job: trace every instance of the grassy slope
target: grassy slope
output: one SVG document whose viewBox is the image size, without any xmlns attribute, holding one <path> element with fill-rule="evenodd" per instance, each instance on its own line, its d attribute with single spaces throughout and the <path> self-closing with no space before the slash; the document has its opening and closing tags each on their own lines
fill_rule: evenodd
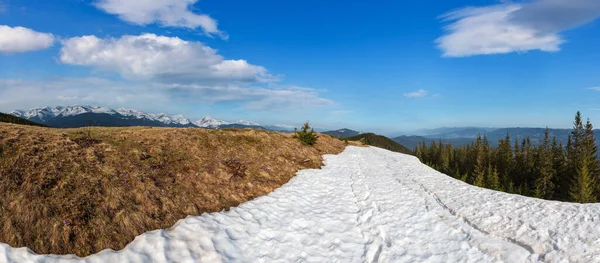
<svg viewBox="0 0 600 263">
<path fill-rule="evenodd" d="M 304 146 L 289 134 L 252 130 L 218 130 L 163 128 L 91 128 L 92 140 L 86 139 L 84 129 L 53 129 L 0 123 L 0 241 L 15 247 L 27 246 L 37 253 L 74 254 L 85 256 L 108 248 L 121 249 L 138 235 L 150 230 L 167 228 L 186 216 L 222 210 L 270 192 L 289 181 L 298 169 L 319 168 L 322 164 L 321 154 L 335 154 L 344 150 L 344 143 L 328 136 L 320 136 L 315 147 Z"/>
<path fill-rule="evenodd" d="M 373 146 L 382 148 L 387 149 L 391 151 L 407 154 L 413 155 L 414 154 L 411 150 L 396 142 L 384 136 L 378 135 L 371 133 L 367 133 L 347 138 L 349 140 L 356 141 L 363 140 L 367 144 Z"/>
<path fill-rule="evenodd" d="M 31 121 L 21 118 L 9 114 L 1 113 L 0 111 L 0 122 L 5 123 L 10 123 L 26 125 L 34 126 L 47 127 L 47 126 Z"/>
</svg>

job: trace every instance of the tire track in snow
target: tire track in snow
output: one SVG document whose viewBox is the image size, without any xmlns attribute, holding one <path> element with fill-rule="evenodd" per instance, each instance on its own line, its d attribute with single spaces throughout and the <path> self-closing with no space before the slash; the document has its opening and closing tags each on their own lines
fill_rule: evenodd
<svg viewBox="0 0 600 263">
<path fill-rule="evenodd" d="M 372 192 L 368 185 L 364 182 L 366 178 L 362 172 L 362 168 L 360 164 L 364 162 L 360 157 L 354 154 L 351 163 L 353 168 L 349 178 L 352 180 L 351 187 L 358 208 L 357 219 L 357 225 L 361 230 L 365 243 L 363 258 L 365 261 L 370 263 L 379 262 L 379 257 L 381 253 L 383 244 L 380 241 L 383 237 L 376 235 L 375 237 L 372 232 L 372 224 L 371 222 L 374 215 L 378 208 L 373 200 L 370 206 L 368 205 Z M 361 198 L 358 196 L 364 196 Z"/>
<path fill-rule="evenodd" d="M 422 185 L 422 184 L 411 178 L 411 180 L 416 184 L 427 194 L 432 197 L 435 202 L 441 207 L 449 213 L 465 223 L 471 227 L 484 234 L 495 238 L 509 242 L 521 247 L 526 250 L 531 254 L 536 254 L 532 247 L 513 238 L 507 238 L 495 235 L 485 230 L 479 226 L 473 223 L 465 217 L 458 214 L 454 210 L 450 208 L 441 201 L 439 197 Z"/>
<path fill-rule="evenodd" d="M 527 252 L 529 260 L 537 261 L 529 256 L 535 254 L 534 250 L 529 246 L 514 239 L 494 235 L 484 230 L 464 217 L 458 214 L 442 202 L 439 197 L 416 180 L 413 177 L 413 169 L 408 169 L 405 175 L 396 176 L 395 182 L 405 186 L 421 196 L 425 204 L 425 209 L 429 212 L 434 213 L 449 224 L 447 225 L 469 236 L 468 241 L 477 249 L 488 254 L 499 256 L 500 260 L 507 255 L 506 251 L 502 253 L 498 253 L 497 249 L 493 247 L 491 249 L 486 245 L 482 247 L 479 236 L 490 238 L 497 241 L 510 243 Z M 387 166 L 386 168 L 392 171 L 400 171 L 405 170 L 394 167 L 395 159 L 388 156 L 382 156 L 382 158 L 386 160 Z M 440 208 L 441 212 L 456 219 L 451 221 L 451 218 L 435 212 L 435 207 Z M 416 185 L 417 189 L 410 186 L 412 184 Z M 459 222 L 463 222 L 465 224 L 456 224 Z"/>
</svg>

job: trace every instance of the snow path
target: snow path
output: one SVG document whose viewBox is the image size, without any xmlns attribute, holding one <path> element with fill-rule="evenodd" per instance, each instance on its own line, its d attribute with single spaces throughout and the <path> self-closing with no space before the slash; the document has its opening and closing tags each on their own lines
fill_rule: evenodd
<svg viewBox="0 0 600 263">
<path fill-rule="evenodd" d="M 342 154 L 325 156 L 326 165 L 319 170 L 302 170 L 287 184 L 268 195 L 245 203 L 227 212 L 207 213 L 178 221 L 171 229 L 152 231 L 139 236 L 122 251 L 106 250 L 82 259 L 71 255 L 37 255 L 25 248 L 12 248 L 5 244 L 0 244 L 0 262 L 296 262 L 529 262 L 600 262 L 600 204 L 584 205 L 547 201 L 502 193 L 474 187 L 446 176 L 422 164 L 414 157 L 376 148 L 348 147 Z"/>
</svg>

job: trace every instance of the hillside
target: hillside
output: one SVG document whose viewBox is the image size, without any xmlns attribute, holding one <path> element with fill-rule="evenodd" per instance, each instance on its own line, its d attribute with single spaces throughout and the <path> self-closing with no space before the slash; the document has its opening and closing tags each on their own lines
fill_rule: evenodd
<svg viewBox="0 0 600 263">
<path fill-rule="evenodd" d="M 322 133 L 330 135 L 336 138 L 347 138 L 355 136 L 360 134 L 360 132 L 353 130 L 345 128 L 344 128 L 342 129 L 341 129 L 329 131 L 322 132 Z"/>
<path fill-rule="evenodd" d="M 598 223 L 600 204 L 578 204 L 543 200 L 499 192 L 472 186 L 440 173 L 421 163 L 417 158 L 374 147 L 348 147 L 342 154 L 324 156 L 327 165 L 319 169 L 301 170 L 293 180 L 266 196 L 254 199 L 230 210 L 189 217 L 179 221 L 172 228 L 144 233 L 120 251 L 105 251 L 83 259 L 69 255 L 35 255 L 28 250 L 13 248 L 0 243 L 0 261 L 13 262 L 208 262 L 342 262 L 353 263 L 376 262 L 597 262 L 600 257 L 600 229 Z"/>
<path fill-rule="evenodd" d="M 1 113 L 0 111 L 0 123 L 9 123 L 34 126 L 46 127 L 46 126 L 26 119 L 20 118 L 9 114 Z"/>
<path fill-rule="evenodd" d="M 28 247 L 37 253 L 74 254 L 84 256 L 109 248 L 120 250 L 135 237 L 149 230 L 167 228 L 189 215 L 220 211 L 266 194 L 288 182 L 299 169 L 318 168 L 323 164 L 321 154 L 338 154 L 345 148 L 344 143 L 328 136 L 320 136 L 315 147 L 304 146 L 290 134 L 246 129 L 242 130 L 231 129 L 219 130 L 164 128 L 91 128 L 91 139 L 86 136 L 86 129 L 54 129 L 8 124 L 0 125 L 0 175 L 0 200 L 0 243 L 6 243 L 13 247 Z"/>
<path fill-rule="evenodd" d="M 371 133 L 362 134 L 347 138 L 349 140 L 353 141 L 357 141 L 361 140 L 368 145 L 377 147 L 385 149 L 396 152 L 413 155 L 414 154 L 411 150 L 404 146 L 384 136 L 378 135 Z"/>
</svg>

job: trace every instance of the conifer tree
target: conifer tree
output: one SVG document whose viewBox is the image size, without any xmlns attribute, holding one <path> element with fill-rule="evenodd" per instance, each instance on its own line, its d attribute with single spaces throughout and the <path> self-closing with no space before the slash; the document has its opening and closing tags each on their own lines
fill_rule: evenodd
<svg viewBox="0 0 600 263">
<path fill-rule="evenodd" d="M 595 185 L 595 180 L 592 176 L 589 171 L 589 158 L 583 158 L 580 163 L 578 167 L 575 179 L 572 184 L 572 187 L 570 187 L 570 192 L 571 200 L 575 202 L 581 203 L 585 203 L 596 202 L 596 197 L 594 191 Z"/>
<path fill-rule="evenodd" d="M 499 174 L 501 175 L 501 183 L 504 189 L 508 189 L 509 184 L 511 180 L 509 175 L 511 174 L 513 163 L 513 153 L 511 147 L 511 141 L 509 135 L 507 131 L 505 138 L 499 140 L 498 149 L 496 153 L 496 162 Z"/>
<path fill-rule="evenodd" d="M 418 142 L 417 146 L 415 148 L 414 153 L 415 151 L 415 156 L 421 160 L 422 162 L 423 160 L 423 147 L 421 146 L 421 142 Z"/>
<path fill-rule="evenodd" d="M 567 151 L 568 155 L 568 167 L 570 171 L 576 171 L 579 167 L 581 160 L 583 156 L 583 144 L 585 137 L 585 132 L 581 118 L 581 113 L 578 111 L 576 114 L 575 119 L 573 124 L 573 128 L 569 138 L 570 138 Z M 574 173 L 570 174 L 574 176 Z"/>
<path fill-rule="evenodd" d="M 492 166 L 490 165 L 488 166 L 487 177 L 487 183 L 486 187 L 490 188 L 491 189 L 499 191 L 503 191 L 503 187 L 501 187 L 500 181 L 497 168 L 492 169 Z"/>
<path fill-rule="evenodd" d="M 552 166 L 555 172 L 554 180 L 555 188 L 555 193 L 553 199 L 565 201 L 569 199 L 568 188 L 570 182 L 565 174 L 565 166 L 566 162 L 562 142 L 558 144 L 557 143 L 556 137 L 554 137 L 552 143 Z"/>
<path fill-rule="evenodd" d="M 479 187 L 486 187 L 486 181 L 485 174 L 486 176 L 485 153 L 483 147 L 482 141 L 480 136 L 478 136 L 476 142 L 476 149 L 477 153 L 476 162 L 473 173 L 474 179 L 474 184 Z"/>
<path fill-rule="evenodd" d="M 554 181 L 555 171 L 553 167 L 553 162 L 552 153 L 550 149 L 549 134 L 548 128 L 547 127 L 544 133 L 544 138 L 541 145 L 538 148 L 538 171 L 536 181 L 536 186 L 534 193 L 535 197 L 546 199 L 551 199 L 554 193 L 554 187 L 555 189 Z"/>
</svg>

